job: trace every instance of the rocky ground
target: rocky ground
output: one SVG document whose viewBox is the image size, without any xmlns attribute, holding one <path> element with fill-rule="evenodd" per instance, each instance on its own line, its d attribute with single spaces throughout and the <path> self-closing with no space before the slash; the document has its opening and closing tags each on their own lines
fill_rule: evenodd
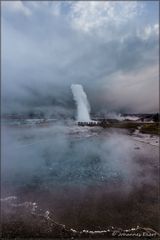
<svg viewBox="0 0 160 240">
<path fill-rule="evenodd" d="M 137 226 L 130 229 L 125 229 L 113 227 L 109 227 L 103 230 L 99 230 L 95 231 L 87 230 L 78 231 L 74 229 L 64 227 L 66 226 L 56 222 L 50 215 L 49 211 L 43 212 L 36 203 L 30 202 L 26 202 L 20 203 L 15 196 L 11 196 L 1 200 L 2 214 L 2 239 L 17 238 L 36 238 L 40 237 L 41 238 L 59 238 L 63 239 L 70 238 L 68 239 L 91 238 L 95 239 L 100 238 L 108 238 L 112 237 L 116 238 L 121 237 L 144 237 L 151 238 L 149 237 L 155 238 L 160 236 L 160 234 L 154 230 L 150 228 L 144 228 Z"/>
</svg>

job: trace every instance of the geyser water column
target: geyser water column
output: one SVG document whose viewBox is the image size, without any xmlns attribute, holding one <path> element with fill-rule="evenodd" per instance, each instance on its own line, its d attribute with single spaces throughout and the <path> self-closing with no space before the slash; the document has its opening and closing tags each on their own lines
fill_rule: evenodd
<svg viewBox="0 0 160 240">
<path fill-rule="evenodd" d="M 87 96 L 83 89 L 82 85 L 76 84 L 72 84 L 71 87 L 74 99 L 76 103 L 77 107 L 77 121 L 82 122 L 89 122 L 91 121 L 90 116 L 90 106 L 88 101 Z"/>
</svg>

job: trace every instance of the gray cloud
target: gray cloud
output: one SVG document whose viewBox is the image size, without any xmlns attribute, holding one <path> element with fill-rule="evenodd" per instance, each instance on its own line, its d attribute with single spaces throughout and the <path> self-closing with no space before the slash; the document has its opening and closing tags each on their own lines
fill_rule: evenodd
<svg viewBox="0 0 160 240">
<path fill-rule="evenodd" d="M 75 107 L 70 90 L 71 83 L 81 83 L 87 91 L 93 112 L 99 112 L 105 110 L 119 111 L 146 112 L 158 111 L 158 92 L 155 96 L 154 87 L 158 85 L 158 74 L 157 70 L 154 72 L 158 63 L 158 35 L 154 27 L 156 23 L 151 25 L 149 32 L 142 12 L 140 16 L 134 14 L 131 19 L 121 23 L 117 26 L 114 21 L 105 23 L 107 27 L 102 27 L 100 34 L 95 27 L 89 33 L 73 27 L 76 19 L 70 18 L 72 9 L 68 3 L 58 5 L 50 4 L 48 1 L 45 6 L 36 5 L 36 1 L 34 6 L 28 3 L 23 5 L 29 10 L 31 14 L 27 14 L 26 10 L 8 10 L 8 5 L 2 7 L 2 110 L 6 112 L 25 111 L 40 109 L 45 112 L 53 114 L 59 112 L 71 116 Z M 131 7 L 135 10 L 138 9 L 138 5 Z M 139 24 L 142 18 L 145 25 Z M 149 76 L 145 75 L 149 68 Z M 137 34 L 140 29 L 141 34 Z"/>
</svg>

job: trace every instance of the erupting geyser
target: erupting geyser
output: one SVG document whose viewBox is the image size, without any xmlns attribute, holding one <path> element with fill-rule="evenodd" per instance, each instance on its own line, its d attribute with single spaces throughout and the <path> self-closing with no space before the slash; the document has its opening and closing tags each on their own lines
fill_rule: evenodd
<svg viewBox="0 0 160 240">
<path fill-rule="evenodd" d="M 71 87 L 74 99 L 76 101 L 77 107 L 77 121 L 80 122 L 89 122 L 91 121 L 90 116 L 90 106 L 88 101 L 87 96 L 83 89 L 82 85 L 77 84 L 73 84 L 72 86 L 71 84 Z"/>
</svg>

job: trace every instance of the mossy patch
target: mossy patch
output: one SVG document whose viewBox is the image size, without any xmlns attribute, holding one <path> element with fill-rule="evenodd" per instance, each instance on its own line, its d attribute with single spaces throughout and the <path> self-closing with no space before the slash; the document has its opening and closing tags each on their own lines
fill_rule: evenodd
<svg viewBox="0 0 160 240">
<path fill-rule="evenodd" d="M 145 125 L 144 123 L 140 130 L 141 133 L 145 133 L 152 134 L 160 135 L 160 124 L 158 123 L 146 123 Z"/>
</svg>

